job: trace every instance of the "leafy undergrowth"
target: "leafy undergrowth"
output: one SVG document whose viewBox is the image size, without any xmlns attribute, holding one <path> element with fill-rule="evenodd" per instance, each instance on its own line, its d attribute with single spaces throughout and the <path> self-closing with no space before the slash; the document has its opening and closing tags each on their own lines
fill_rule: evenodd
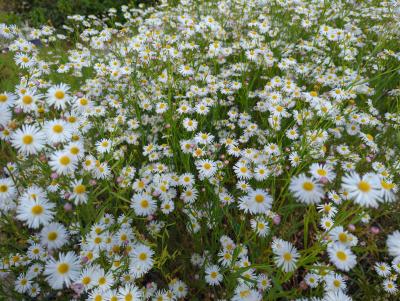
<svg viewBox="0 0 400 301">
<path fill-rule="evenodd" d="M 68 24 L 57 30 L 48 26 L 37 29 L 0 25 L 1 49 L 8 48 L 1 56 L 0 131 L 1 144 L 0 209 L 1 298 L 19 301 L 28 297 L 44 300 L 310 300 L 397 300 L 398 275 L 400 271 L 400 206 L 398 201 L 400 126 L 399 45 L 400 11 L 394 1 L 183 1 L 140 9 L 122 6 L 117 14 L 124 16 L 124 22 L 109 22 L 117 12 L 111 9 L 106 18 L 74 15 L 68 18 Z M 41 39 L 40 46 L 28 41 Z"/>
</svg>

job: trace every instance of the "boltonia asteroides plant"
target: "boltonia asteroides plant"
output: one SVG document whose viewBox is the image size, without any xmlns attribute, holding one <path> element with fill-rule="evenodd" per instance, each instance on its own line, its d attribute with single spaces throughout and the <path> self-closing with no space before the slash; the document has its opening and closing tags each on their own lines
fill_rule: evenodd
<svg viewBox="0 0 400 301">
<path fill-rule="evenodd" d="M 219 1 L 165 0 L 151 7 L 124 6 L 104 12 L 103 17 L 70 15 L 67 24 L 57 29 L 47 25 L 37 28 L 0 24 L 0 49 L 8 49 L 4 56 L 14 68 L 15 81 L 0 80 L 0 300 L 93 300 L 97 301 L 176 300 L 398 300 L 400 261 L 399 181 L 400 177 L 400 89 L 399 74 L 400 52 L 400 11 L 397 1 L 223 0 Z M 40 39 L 40 46 L 30 41 Z"/>
</svg>

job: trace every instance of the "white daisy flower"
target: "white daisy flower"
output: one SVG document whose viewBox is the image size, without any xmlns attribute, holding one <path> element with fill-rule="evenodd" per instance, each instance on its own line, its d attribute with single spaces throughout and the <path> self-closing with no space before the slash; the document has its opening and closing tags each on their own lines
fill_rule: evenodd
<svg viewBox="0 0 400 301">
<path fill-rule="evenodd" d="M 11 140 L 12 145 L 20 152 L 25 155 L 31 155 L 36 154 L 41 151 L 44 147 L 45 141 L 45 136 L 40 129 L 33 125 L 23 125 L 21 129 L 16 130 L 12 135 Z"/>
<path fill-rule="evenodd" d="M 361 177 L 357 173 L 353 172 L 346 175 L 342 179 L 342 188 L 348 192 L 348 197 L 358 204 L 365 207 L 369 207 L 378 208 L 378 202 L 382 200 L 382 193 L 380 181 L 379 177 L 375 174 L 371 173 L 368 173 Z"/>
<path fill-rule="evenodd" d="M 86 185 L 83 184 L 83 180 L 81 178 L 80 180 L 76 180 L 71 184 L 72 188 L 71 199 L 74 200 L 75 204 L 82 204 L 87 202 L 88 197 L 87 193 L 87 189 Z"/>
<path fill-rule="evenodd" d="M 391 275 L 391 268 L 387 263 L 383 262 L 377 262 L 374 267 L 375 269 L 375 270 L 379 276 L 386 277 L 390 275 Z"/>
<path fill-rule="evenodd" d="M 139 268 L 145 272 L 151 269 L 153 265 L 154 260 L 153 259 L 154 251 L 149 247 L 143 244 L 136 244 L 133 249 L 130 255 L 130 266 L 135 266 L 135 268 Z"/>
<path fill-rule="evenodd" d="M 324 287 L 325 291 L 329 292 L 330 291 L 336 291 L 340 290 L 345 291 L 346 289 L 346 284 L 344 278 L 344 277 L 339 274 L 332 272 L 330 273 L 328 273 L 324 278 L 325 285 Z"/>
<path fill-rule="evenodd" d="M 344 271 L 348 271 L 352 269 L 357 263 L 356 257 L 351 251 L 349 248 L 342 245 L 338 243 L 330 243 L 327 249 L 330 260 L 337 268 Z"/>
<path fill-rule="evenodd" d="M 194 70 L 188 65 L 182 65 L 178 68 L 178 72 L 179 71 L 181 75 L 185 76 L 189 76 L 194 74 Z"/>
<path fill-rule="evenodd" d="M 397 285 L 394 281 L 390 279 L 387 279 L 383 281 L 382 285 L 384 290 L 389 293 L 392 294 L 393 294 L 397 293 L 398 289 Z"/>
<path fill-rule="evenodd" d="M 400 257 L 400 231 L 397 230 L 392 233 L 388 235 L 386 242 L 386 243 L 388 250 L 389 255 L 396 257 Z"/>
<path fill-rule="evenodd" d="M 325 179 L 330 182 L 334 180 L 335 178 L 335 174 L 333 171 L 333 170 L 332 166 L 326 164 L 324 165 L 316 163 L 313 163 L 310 167 L 310 174 L 317 180 L 323 180 Z"/>
<path fill-rule="evenodd" d="M 54 171 L 61 175 L 66 175 L 70 174 L 74 172 L 77 166 L 77 159 L 70 154 L 71 153 L 66 152 L 63 150 L 59 151 L 57 151 L 52 154 L 50 158 L 49 164 Z"/>
<path fill-rule="evenodd" d="M 26 113 L 31 112 L 35 112 L 38 108 L 37 104 L 42 96 L 43 95 L 37 94 L 35 90 L 27 89 L 23 92 L 25 93 L 20 93 L 15 103 L 16 107 L 22 109 L 22 111 Z"/>
<path fill-rule="evenodd" d="M 62 143 L 66 142 L 70 139 L 72 135 L 72 131 L 70 126 L 69 125 L 66 121 L 59 119 L 61 120 L 55 120 L 47 121 L 44 127 L 44 129 L 47 138 L 50 143 Z"/>
<path fill-rule="evenodd" d="M 273 251 L 275 255 L 274 260 L 276 265 L 286 272 L 291 272 L 295 270 L 297 261 L 300 256 L 300 255 L 296 248 L 289 242 L 281 240 L 277 241 L 276 240 L 274 244 L 273 242 Z"/>
<path fill-rule="evenodd" d="M 46 225 L 53 220 L 54 214 L 53 209 L 55 208 L 55 204 L 51 203 L 44 197 L 39 196 L 36 198 L 21 198 L 20 203 L 17 207 L 17 213 L 16 217 L 20 220 L 25 222 L 30 228 L 37 229 L 42 225 Z"/>
<path fill-rule="evenodd" d="M 345 229 L 341 226 L 337 226 L 330 230 L 329 235 L 331 239 L 346 247 L 352 247 L 358 244 L 358 239 L 353 235 L 344 230 Z"/>
<path fill-rule="evenodd" d="M 98 153 L 102 154 L 106 153 L 110 151 L 112 147 L 112 143 L 111 140 L 107 139 L 104 138 L 99 141 L 96 142 L 96 148 L 98 152 Z"/>
<path fill-rule="evenodd" d="M 145 193 L 138 193 L 140 194 L 135 194 L 132 199 L 131 206 L 134 210 L 136 215 L 141 216 L 147 216 L 153 214 L 157 209 L 157 204 L 156 202 L 149 194 Z"/>
<path fill-rule="evenodd" d="M 344 292 L 340 290 L 338 291 L 331 291 L 326 294 L 323 298 L 322 300 L 325 301 L 352 301 L 353 299 L 344 293 Z"/>
<path fill-rule="evenodd" d="M 17 97 L 15 94 L 6 92 L 2 92 L 1 94 L 0 92 L 0 108 L 11 108 L 14 104 L 17 98 Z"/>
<path fill-rule="evenodd" d="M 17 191 L 13 181 L 12 178 L 1 178 L 0 181 L 0 203 L 8 199 L 8 200 L 12 200 L 15 198 L 16 194 Z"/>
<path fill-rule="evenodd" d="M 46 280 L 53 289 L 61 289 L 64 285 L 64 284 L 68 287 L 76 280 L 79 278 L 80 266 L 80 260 L 78 256 L 73 252 L 72 251 L 65 253 L 58 253 L 58 260 L 51 258 L 49 260 L 46 264 L 44 275 L 47 275 Z"/>
<path fill-rule="evenodd" d="M 220 284 L 223 279 L 223 275 L 220 272 L 220 270 L 218 266 L 216 265 L 211 265 L 205 268 L 205 280 L 208 284 L 213 286 L 218 285 Z"/>
<path fill-rule="evenodd" d="M 268 193 L 261 189 L 257 189 L 255 190 L 251 190 L 248 195 L 245 196 L 240 198 L 239 208 L 245 211 L 245 212 L 249 212 L 252 214 L 267 213 L 268 210 L 271 209 L 273 200 L 272 198 Z"/>
<path fill-rule="evenodd" d="M 128 284 L 123 287 L 119 288 L 118 293 L 118 301 L 121 300 L 125 301 L 128 300 L 142 300 L 143 298 L 143 294 L 135 285 L 131 284 Z"/>
<path fill-rule="evenodd" d="M 320 278 L 317 274 L 313 273 L 308 273 L 304 278 L 304 280 L 309 287 L 314 288 L 318 286 L 320 279 Z"/>
<path fill-rule="evenodd" d="M 49 224 L 42 229 L 40 233 L 40 241 L 42 245 L 47 247 L 49 249 L 58 249 L 62 247 L 66 242 L 67 244 L 68 237 L 68 233 L 66 229 L 62 224 L 55 222 Z"/>
<path fill-rule="evenodd" d="M 300 202 L 307 204 L 314 204 L 319 203 L 324 196 L 324 193 L 322 185 L 318 183 L 312 178 L 308 177 L 304 174 L 300 174 L 299 176 L 292 178 L 290 184 L 289 189 Z"/>
<path fill-rule="evenodd" d="M 14 283 L 16 285 L 14 286 L 16 291 L 20 293 L 26 293 L 31 287 L 33 283 L 32 282 L 32 277 L 24 273 L 23 273 L 18 276 Z"/>
<path fill-rule="evenodd" d="M 66 109 L 67 105 L 69 104 L 70 96 L 68 95 L 69 89 L 70 89 L 68 85 L 64 84 L 61 84 L 54 86 L 49 89 L 46 95 L 46 100 L 49 105 L 54 107 L 59 110 L 63 110 Z"/>
<path fill-rule="evenodd" d="M 215 175 L 215 174 L 217 171 L 217 166 L 215 162 L 207 159 L 203 159 L 205 160 L 199 160 L 195 163 L 201 177 L 206 178 L 210 178 Z"/>
</svg>

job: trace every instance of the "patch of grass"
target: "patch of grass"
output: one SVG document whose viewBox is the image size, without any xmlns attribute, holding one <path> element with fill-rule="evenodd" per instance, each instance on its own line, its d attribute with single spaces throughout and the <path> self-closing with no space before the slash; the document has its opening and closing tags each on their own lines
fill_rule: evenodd
<svg viewBox="0 0 400 301">
<path fill-rule="evenodd" d="M 15 86 L 19 81 L 19 76 L 20 72 L 18 67 L 15 63 L 13 57 L 15 55 L 11 52 L 7 52 L 5 53 L 0 53 L 0 91 L 14 91 Z"/>
</svg>

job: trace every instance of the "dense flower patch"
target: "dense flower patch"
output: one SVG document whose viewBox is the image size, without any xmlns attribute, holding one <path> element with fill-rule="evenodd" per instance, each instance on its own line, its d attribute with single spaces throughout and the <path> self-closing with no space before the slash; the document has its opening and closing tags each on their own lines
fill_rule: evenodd
<svg viewBox="0 0 400 301">
<path fill-rule="evenodd" d="M 350 1 L 252 0 L 196 1 L 183 0 L 177 5 L 162 4 L 148 9 L 121 8 L 126 22 L 110 24 L 114 9 L 105 20 L 90 16 L 70 16 L 68 24 L 59 30 L 47 26 L 37 29 L 0 25 L 2 48 L 8 48 L 20 70 L 19 84 L 12 91 L 0 91 L 0 136 L 1 140 L 0 213 L 1 296 L 11 299 L 122 301 L 141 300 L 364 300 L 397 298 L 400 268 L 400 227 L 398 189 L 400 166 L 399 46 L 400 11 L 395 1 Z M 40 38 L 42 47 L 28 41 Z"/>
</svg>

